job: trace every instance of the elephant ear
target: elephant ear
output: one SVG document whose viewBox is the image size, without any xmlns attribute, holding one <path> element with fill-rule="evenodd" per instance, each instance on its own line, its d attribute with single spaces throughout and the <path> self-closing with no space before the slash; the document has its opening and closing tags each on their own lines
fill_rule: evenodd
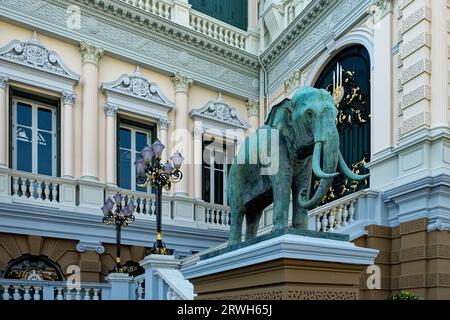
<svg viewBox="0 0 450 320">
<path fill-rule="evenodd" d="M 283 101 L 272 107 L 265 121 L 265 125 L 275 128 L 279 129 L 284 136 L 290 141 L 294 140 L 294 136 L 292 126 L 292 114 L 294 110 L 294 107 L 290 99 L 286 98 Z"/>
</svg>

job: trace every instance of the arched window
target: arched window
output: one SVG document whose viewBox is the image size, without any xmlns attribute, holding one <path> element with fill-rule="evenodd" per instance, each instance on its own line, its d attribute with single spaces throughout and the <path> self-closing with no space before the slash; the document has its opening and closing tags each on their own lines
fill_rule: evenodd
<svg viewBox="0 0 450 320">
<path fill-rule="evenodd" d="M 9 279 L 32 280 L 59 281 L 63 281 L 64 277 L 61 269 L 58 264 L 43 256 L 24 255 L 20 257 L 11 261 L 10 262 L 4 272 L 3 277 Z"/>
<path fill-rule="evenodd" d="M 340 140 L 340 150 L 348 166 L 355 172 L 362 175 L 369 171 L 363 166 L 370 161 L 370 116 L 371 112 L 370 81 L 370 57 L 366 49 L 360 45 L 355 45 L 345 49 L 337 54 L 327 65 L 316 82 L 315 87 L 325 89 L 334 95 L 339 113 L 336 121 Z M 353 181 L 340 174 L 334 181 L 323 203 L 327 203 L 359 190 L 368 188 L 370 179 L 360 182 Z M 318 187 L 318 179 L 313 179 L 313 191 Z"/>
</svg>

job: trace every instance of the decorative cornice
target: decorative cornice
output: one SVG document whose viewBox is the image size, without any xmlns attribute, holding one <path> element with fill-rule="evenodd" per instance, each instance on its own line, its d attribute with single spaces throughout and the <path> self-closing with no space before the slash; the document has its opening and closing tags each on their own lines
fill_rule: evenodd
<svg viewBox="0 0 450 320">
<path fill-rule="evenodd" d="M 161 118 L 160 117 L 159 122 L 160 129 L 165 130 L 167 130 L 170 124 L 170 120 L 166 118 Z"/>
<path fill-rule="evenodd" d="M 89 242 L 79 241 L 76 246 L 76 250 L 81 253 L 88 251 L 94 251 L 98 253 L 98 254 L 102 254 L 106 251 L 105 250 L 104 246 L 100 243 Z"/>
<path fill-rule="evenodd" d="M 182 92 L 187 93 L 189 89 L 193 83 L 193 79 L 189 77 L 182 75 L 179 73 L 178 73 L 173 77 L 171 79 L 174 85 L 175 90 L 175 94 L 176 93 Z"/>
<path fill-rule="evenodd" d="M 135 72 L 131 75 L 125 74 L 121 75 L 118 79 L 112 82 L 106 83 L 101 84 L 101 90 L 108 92 L 109 91 L 114 92 L 125 95 L 144 100 L 168 106 L 169 107 L 173 107 L 174 103 L 167 98 L 156 83 L 151 82 L 142 76 L 140 72 L 140 68 L 138 65 Z"/>
<path fill-rule="evenodd" d="M 4 75 L 0 75 L 0 89 L 6 89 L 7 85 L 8 85 L 9 77 Z"/>
<path fill-rule="evenodd" d="M 195 109 L 190 112 L 190 115 L 193 117 L 208 119 L 227 124 L 236 127 L 247 129 L 250 127 L 244 120 L 242 120 L 234 108 L 225 103 L 220 93 L 217 99 L 213 101 L 209 101 L 203 108 Z"/>
<path fill-rule="evenodd" d="M 62 94 L 63 101 L 63 105 L 75 106 L 74 105 L 76 97 L 76 94 L 72 92 L 67 91 L 63 91 Z"/>
<path fill-rule="evenodd" d="M 37 36 L 36 32 L 34 32 L 31 40 L 22 42 L 18 40 L 14 40 L 0 49 L 0 60 L 6 61 L 18 64 L 65 77 L 73 80 L 78 81 L 80 77 L 67 67 L 57 53 L 48 49 L 42 45 Z"/>
<path fill-rule="evenodd" d="M 249 99 L 246 104 L 246 106 L 248 117 L 259 117 L 260 110 L 260 106 L 259 101 L 255 100 Z"/>
<path fill-rule="evenodd" d="M 106 116 L 115 117 L 118 109 L 120 108 L 117 105 L 109 103 L 106 103 L 104 108 Z"/>
<path fill-rule="evenodd" d="M 103 49 L 90 43 L 83 41 L 81 42 L 80 43 L 80 50 L 82 54 L 82 60 L 83 64 L 90 63 L 97 65 L 98 65 L 99 59 L 103 56 L 104 52 Z"/>
</svg>

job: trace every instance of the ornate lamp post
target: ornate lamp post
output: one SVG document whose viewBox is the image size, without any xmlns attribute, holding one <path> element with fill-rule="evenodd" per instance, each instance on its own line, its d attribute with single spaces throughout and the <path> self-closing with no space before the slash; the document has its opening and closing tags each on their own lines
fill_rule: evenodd
<svg viewBox="0 0 450 320">
<path fill-rule="evenodd" d="M 156 204 L 155 208 L 156 212 L 156 227 L 157 231 L 156 240 L 151 251 L 152 254 L 170 255 L 173 254 L 173 250 L 167 249 L 162 239 L 162 228 L 161 199 L 162 189 L 170 190 L 172 183 L 180 182 L 182 178 L 182 172 L 179 170 L 184 159 L 178 151 L 173 154 L 170 158 L 173 164 L 168 161 L 164 164 L 161 163 L 161 155 L 165 147 L 158 139 L 151 146 L 147 146 L 142 149 L 141 154 L 142 158 L 138 159 L 135 163 L 137 170 L 137 182 L 139 186 L 145 187 L 150 184 L 154 187 L 156 200 Z"/>
<path fill-rule="evenodd" d="M 126 226 L 131 223 L 135 221 L 135 216 L 133 214 L 136 208 L 133 202 L 129 202 L 126 206 L 122 207 L 122 202 L 123 196 L 118 192 L 114 195 L 113 200 L 109 197 L 105 202 L 101 209 L 104 215 L 103 219 L 103 223 L 110 224 L 114 224 L 116 227 L 116 264 L 114 272 L 118 273 L 122 273 L 123 271 L 121 263 L 121 232 L 122 226 Z M 113 210 L 115 204 L 116 208 Z"/>
</svg>

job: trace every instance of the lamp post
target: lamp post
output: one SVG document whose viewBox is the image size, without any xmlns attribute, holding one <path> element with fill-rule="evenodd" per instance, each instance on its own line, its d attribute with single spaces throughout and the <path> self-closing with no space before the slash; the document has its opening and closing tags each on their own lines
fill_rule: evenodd
<svg viewBox="0 0 450 320">
<path fill-rule="evenodd" d="M 135 216 L 133 214 L 136 208 L 136 206 L 131 202 L 122 207 L 122 202 L 123 196 L 118 192 L 114 195 L 113 200 L 109 197 L 101 208 L 104 216 L 103 219 L 103 223 L 110 224 L 114 224 L 116 227 L 116 264 L 114 272 L 118 273 L 122 273 L 123 271 L 121 263 L 121 232 L 122 226 L 126 226 L 131 223 L 135 221 Z M 116 208 L 113 210 L 115 204 Z"/>
<path fill-rule="evenodd" d="M 173 250 L 167 249 L 162 239 L 162 220 L 161 207 L 162 189 L 170 190 L 172 183 L 180 182 L 182 178 L 182 172 L 179 170 L 184 159 L 180 153 L 177 150 L 170 158 L 173 164 L 168 161 L 163 165 L 161 161 L 161 155 L 165 147 L 158 139 L 151 146 L 147 146 L 142 149 L 140 159 L 136 160 L 135 164 L 137 169 L 137 182 L 139 186 L 144 187 L 150 185 L 154 186 L 156 202 L 155 208 L 156 212 L 156 240 L 151 251 L 152 254 L 169 255 L 173 254 Z"/>
</svg>

